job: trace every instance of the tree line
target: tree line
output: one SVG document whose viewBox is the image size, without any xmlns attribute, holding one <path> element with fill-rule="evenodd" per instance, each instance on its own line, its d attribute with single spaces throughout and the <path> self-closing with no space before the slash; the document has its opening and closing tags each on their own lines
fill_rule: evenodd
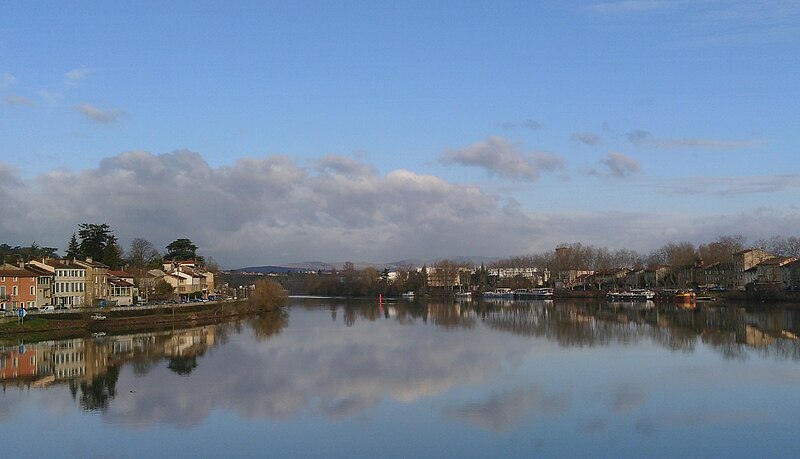
<svg viewBox="0 0 800 459">
<path fill-rule="evenodd" d="M 677 267 L 702 264 L 706 265 L 719 262 L 724 263 L 732 262 L 734 254 L 750 247 L 758 248 L 777 256 L 800 257 L 800 238 L 793 236 L 774 236 L 769 239 L 762 239 L 748 245 L 746 237 L 740 235 L 722 235 L 712 242 L 696 245 L 690 242 L 669 242 L 646 254 L 629 249 L 611 249 L 578 243 L 563 243 L 554 251 L 507 258 L 492 263 L 490 267 L 535 267 L 546 268 L 553 272 L 571 269 L 586 269 L 598 271 L 620 268 L 632 269 L 653 268 L 661 266 Z"/>
<path fill-rule="evenodd" d="M 430 266 L 414 267 L 402 267 L 395 270 L 390 278 L 388 269 L 381 271 L 371 266 L 358 271 L 351 263 L 345 263 L 342 269 L 312 275 L 294 274 L 281 277 L 281 282 L 291 293 L 333 296 L 396 296 L 408 291 L 420 293 L 430 293 L 438 290 L 429 285 L 435 277 L 444 285 L 455 285 L 458 278 L 474 288 L 485 289 L 498 287 L 525 288 L 534 287 L 531 280 L 521 277 L 500 280 L 492 274 L 492 268 L 536 268 L 554 273 L 567 270 L 582 270 L 605 271 L 616 269 L 651 269 L 663 266 L 678 268 L 682 267 L 732 262 L 735 253 L 750 247 L 759 248 L 777 256 L 800 257 L 800 238 L 779 236 L 755 241 L 751 246 L 743 235 L 724 235 L 711 242 L 697 245 L 690 242 L 669 242 L 646 254 L 629 249 L 612 249 L 579 243 L 563 243 L 554 251 L 505 258 L 477 268 L 470 263 L 447 260 L 438 260 Z M 464 270 L 471 271 L 468 279 L 463 279 Z"/>
<path fill-rule="evenodd" d="M 126 268 L 136 271 L 140 271 L 161 267 L 164 261 L 177 260 L 192 260 L 205 265 L 207 270 L 218 271 L 218 266 L 212 259 L 206 260 L 196 252 L 198 248 L 189 238 L 179 238 L 167 245 L 163 254 L 150 242 L 143 238 L 134 238 L 126 251 L 120 244 L 109 225 L 105 224 L 83 223 L 78 225 L 78 230 L 72 234 L 67 244 L 67 249 L 63 258 L 68 259 L 85 259 L 89 257 L 114 269 Z M 59 258 L 58 249 L 51 247 L 41 247 L 34 241 L 29 247 L 11 246 L 7 244 L 0 244 L 0 259 L 4 263 L 15 264 L 41 258 Z"/>
</svg>

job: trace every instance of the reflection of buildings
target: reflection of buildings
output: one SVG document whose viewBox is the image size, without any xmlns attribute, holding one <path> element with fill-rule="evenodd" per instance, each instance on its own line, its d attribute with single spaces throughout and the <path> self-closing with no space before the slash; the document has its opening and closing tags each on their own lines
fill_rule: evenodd
<svg viewBox="0 0 800 459">
<path fill-rule="evenodd" d="M 761 353 L 800 360 L 800 312 L 792 310 L 764 311 L 748 314 L 744 309 L 730 307 L 687 310 L 672 306 L 660 306 L 652 309 L 600 307 L 583 303 L 563 304 L 557 306 L 533 305 L 529 307 L 515 306 L 489 310 L 485 314 L 485 321 L 490 327 L 519 335 L 545 338 L 567 347 L 600 346 L 611 344 L 633 344 L 646 339 L 670 349 L 691 351 L 701 342 L 718 351 L 726 358 L 739 358 L 748 350 L 756 350 Z"/>
<path fill-rule="evenodd" d="M 207 349 L 215 344 L 215 327 L 202 327 L 175 334 L 163 343 L 163 348 L 164 356 L 169 357 L 178 356 L 197 355 L 202 353 Z"/>
<path fill-rule="evenodd" d="M 37 373 L 37 357 L 38 351 L 35 347 L 20 345 L 10 349 L 6 352 L 0 352 L 0 381 L 14 380 L 15 379 L 29 380 L 35 377 Z"/>
<path fill-rule="evenodd" d="M 151 359 L 161 359 L 188 355 L 197 356 L 216 343 L 216 325 L 177 331 L 169 331 L 108 337 L 84 338 L 43 342 L 22 346 L 10 346 L 0 349 L 0 380 L 4 386 L 8 384 L 34 387 L 42 387 L 53 384 L 65 383 L 91 385 L 92 381 L 102 377 L 112 367 L 116 368 L 134 359 L 140 354 L 145 354 Z"/>
</svg>

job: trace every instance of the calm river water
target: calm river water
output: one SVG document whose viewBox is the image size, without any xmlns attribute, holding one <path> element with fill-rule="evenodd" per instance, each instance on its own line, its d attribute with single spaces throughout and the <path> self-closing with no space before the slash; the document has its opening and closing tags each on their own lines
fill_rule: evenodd
<svg viewBox="0 0 800 459">
<path fill-rule="evenodd" d="M 180 457 L 338 457 L 342 458 L 505 457 L 796 457 L 800 427 L 800 310 L 700 307 L 698 311 L 578 302 L 479 303 L 387 302 L 295 298 L 285 314 L 195 328 L 34 343 L 6 342 L 0 349 L 3 392 L 0 396 L 0 430 L 5 441 L 3 457 L 91 458 Z"/>
</svg>

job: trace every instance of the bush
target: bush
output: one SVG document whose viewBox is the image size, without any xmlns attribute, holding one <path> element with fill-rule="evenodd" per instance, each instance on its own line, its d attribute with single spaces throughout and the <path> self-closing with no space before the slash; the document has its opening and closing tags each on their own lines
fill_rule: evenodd
<svg viewBox="0 0 800 459">
<path fill-rule="evenodd" d="M 256 281 L 254 290 L 249 292 L 248 302 L 252 306 L 261 309 L 272 310 L 280 308 L 288 303 L 288 292 L 277 282 L 265 279 Z"/>
</svg>

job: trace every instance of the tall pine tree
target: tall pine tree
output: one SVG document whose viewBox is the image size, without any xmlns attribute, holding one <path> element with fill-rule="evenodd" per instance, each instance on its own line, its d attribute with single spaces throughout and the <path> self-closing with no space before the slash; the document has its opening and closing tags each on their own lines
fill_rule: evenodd
<svg viewBox="0 0 800 459">
<path fill-rule="evenodd" d="M 69 242 L 65 256 L 66 259 L 75 259 L 81 257 L 80 249 L 76 233 L 73 233 Z"/>
</svg>

